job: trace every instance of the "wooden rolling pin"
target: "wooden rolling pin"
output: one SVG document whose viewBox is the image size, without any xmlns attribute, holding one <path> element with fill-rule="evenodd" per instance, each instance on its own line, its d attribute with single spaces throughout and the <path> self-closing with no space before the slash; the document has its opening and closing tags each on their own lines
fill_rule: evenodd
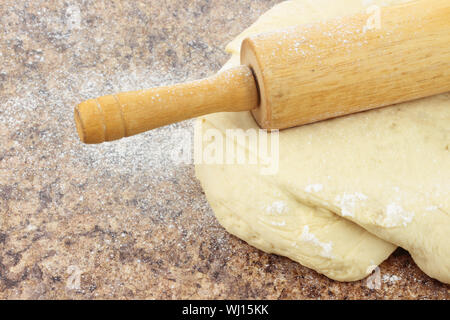
<svg viewBox="0 0 450 320">
<path fill-rule="evenodd" d="M 251 37 L 243 41 L 241 52 L 241 66 L 223 72 L 210 78 L 190 83 L 111 95 L 85 101 L 75 108 L 75 119 L 80 139 L 86 143 L 99 143 L 133 135 L 161 126 L 209 113 L 228 111 L 232 112 L 250 110 L 260 126 L 267 129 L 282 129 L 450 91 L 450 0 L 422 0 L 400 5 L 381 8 L 379 27 L 368 24 L 373 14 L 364 13 Z"/>
</svg>

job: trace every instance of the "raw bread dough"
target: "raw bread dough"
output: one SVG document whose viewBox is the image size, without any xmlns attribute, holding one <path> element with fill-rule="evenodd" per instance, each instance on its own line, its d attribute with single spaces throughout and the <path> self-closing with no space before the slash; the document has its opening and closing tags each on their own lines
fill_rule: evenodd
<svg viewBox="0 0 450 320">
<path fill-rule="evenodd" d="M 341 281 L 352 281 L 362 279 L 370 273 L 395 250 L 395 246 L 376 237 L 357 225 L 332 213 L 328 210 L 318 207 L 303 200 L 294 185 L 283 185 L 283 182 L 278 180 L 279 176 L 261 175 L 260 166 L 250 165 L 226 165 L 196 164 L 196 174 L 201 182 L 207 198 L 217 218 L 227 231 L 266 252 L 286 256 L 333 279 Z M 257 126 L 249 112 L 226 115 L 221 114 L 211 115 L 196 125 L 196 139 L 201 134 L 197 131 L 204 133 L 211 129 L 217 129 L 222 133 L 231 128 L 256 128 Z M 243 147 L 235 143 L 236 148 L 243 149 Z M 295 179 L 295 172 L 290 176 Z"/>
<path fill-rule="evenodd" d="M 421 269 L 434 278 L 450 284 L 450 93 L 438 96 L 286 130 L 280 131 L 279 170 L 276 175 L 261 175 L 258 165 L 219 165 L 197 164 L 196 171 L 211 205 L 220 223 L 231 233 L 264 251 L 284 255 L 333 279 L 344 281 L 358 280 L 367 275 L 395 249 L 393 243 L 407 249 Z M 234 55 L 225 68 L 239 64 L 240 41 L 248 35 L 360 11 L 370 4 L 384 5 L 405 2 L 400 0 L 382 1 L 336 0 L 295 0 L 279 4 L 262 16 L 258 21 L 229 44 L 227 50 Z M 259 128 L 249 112 L 212 114 L 201 118 L 196 123 L 196 144 L 208 129 L 214 128 L 222 132 L 225 140 L 225 130 L 235 128 Z M 249 152 L 245 145 L 235 145 L 239 148 Z"/>
</svg>

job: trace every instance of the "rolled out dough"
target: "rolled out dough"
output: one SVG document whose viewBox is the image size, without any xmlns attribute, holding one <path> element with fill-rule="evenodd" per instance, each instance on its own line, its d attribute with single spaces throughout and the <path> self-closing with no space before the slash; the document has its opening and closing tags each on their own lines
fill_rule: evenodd
<svg viewBox="0 0 450 320">
<path fill-rule="evenodd" d="M 279 169 L 276 175 L 262 175 L 258 165 L 196 164 L 196 174 L 201 182 L 208 200 L 219 221 L 228 231 L 261 250 L 286 256 L 331 278 L 342 281 L 353 281 L 365 277 L 399 245 L 408 250 L 421 269 L 429 275 L 446 283 L 450 282 L 450 93 L 438 96 L 286 130 L 280 132 Z M 224 69 L 239 64 L 240 42 L 248 35 L 352 13 L 374 4 L 382 5 L 408 2 L 399 0 L 382 1 L 338 0 L 298 0 L 282 2 L 269 11 L 228 45 L 227 50 L 233 56 Z M 226 129 L 239 129 L 259 128 L 249 112 L 235 113 L 219 113 L 199 118 L 196 124 L 196 144 L 209 129 L 217 129 L 226 140 Z M 234 145 L 248 153 L 248 148 L 233 141 Z"/>
</svg>

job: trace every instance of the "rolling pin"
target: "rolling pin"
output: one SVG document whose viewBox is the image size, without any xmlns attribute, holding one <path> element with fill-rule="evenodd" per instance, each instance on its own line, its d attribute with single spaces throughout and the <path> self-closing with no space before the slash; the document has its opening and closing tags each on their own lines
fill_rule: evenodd
<svg viewBox="0 0 450 320">
<path fill-rule="evenodd" d="M 215 112 L 251 111 L 259 126 L 266 129 L 283 129 L 446 92 L 450 90 L 450 0 L 422 0 L 395 6 L 379 8 L 379 27 L 367 25 L 371 17 L 368 12 L 249 37 L 243 41 L 241 49 L 241 66 L 224 71 L 210 78 L 189 83 L 110 95 L 85 101 L 75 107 L 74 115 L 79 137 L 84 143 L 98 143 L 115 140 L 179 121 Z"/>
</svg>

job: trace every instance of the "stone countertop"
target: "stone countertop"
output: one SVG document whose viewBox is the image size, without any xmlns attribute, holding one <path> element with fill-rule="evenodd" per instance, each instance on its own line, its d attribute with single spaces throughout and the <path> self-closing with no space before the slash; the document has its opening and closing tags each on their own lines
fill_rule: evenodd
<svg viewBox="0 0 450 320">
<path fill-rule="evenodd" d="M 94 146 L 83 145 L 78 141 L 72 116 L 73 106 L 82 100 L 119 91 L 144 88 L 205 77 L 216 72 L 228 58 L 223 49 L 226 43 L 278 1 L 274 0 L 112 1 L 100 0 L 74 1 L 19 1 L 5 0 L 0 3 L 0 260 L 0 298 L 87 299 L 99 298 L 198 299 L 259 299 L 393 299 L 400 298 L 449 299 L 450 287 L 428 277 L 419 270 L 405 251 L 398 249 L 381 267 L 381 288 L 369 290 L 365 280 L 351 283 L 335 282 L 286 258 L 263 253 L 226 232 L 217 222 L 195 177 L 193 165 L 176 163 L 167 155 L 179 142 L 176 137 L 192 135 L 192 121 L 184 122 L 116 142 Z"/>
</svg>

